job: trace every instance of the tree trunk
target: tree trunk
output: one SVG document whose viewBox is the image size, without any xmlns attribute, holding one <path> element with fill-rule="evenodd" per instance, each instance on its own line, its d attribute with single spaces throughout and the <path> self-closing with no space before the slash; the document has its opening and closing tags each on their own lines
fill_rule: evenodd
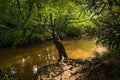
<svg viewBox="0 0 120 80">
<path fill-rule="evenodd" d="M 58 33 L 55 33 L 53 21 L 52 16 L 52 14 L 50 14 L 50 18 L 51 26 L 52 30 L 51 28 L 52 32 L 53 42 L 57 49 L 58 49 L 59 57 L 58 61 L 61 61 L 64 56 L 64 58 L 68 58 L 68 57 L 66 53 L 65 49 L 58 35 L 56 34 Z"/>
</svg>

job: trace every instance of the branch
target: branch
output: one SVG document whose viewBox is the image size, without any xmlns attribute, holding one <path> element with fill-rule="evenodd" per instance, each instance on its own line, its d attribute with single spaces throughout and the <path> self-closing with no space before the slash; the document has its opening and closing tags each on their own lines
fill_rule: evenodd
<svg viewBox="0 0 120 80">
<path fill-rule="evenodd" d="M 75 22 L 70 22 L 67 24 L 74 23 L 81 23 L 92 19 L 90 18 L 91 19 L 86 19 L 81 21 Z"/>
<path fill-rule="evenodd" d="M 20 14 L 23 20 L 25 21 L 25 19 L 23 15 L 21 9 L 20 2 L 21 1 L 17 0 L 18 8 Z"/>
<path fill-rule="evenodd" d="M 0 25 L 0 28 L 4 28 L 9 30 L 12 29 L 8 27 L 3 25 Z"/>
<path fill-rule="evenodd" d="M 29 4 L 28 2 L 29 9 L 29 13 L 27 17 L 27 21 L 30 17 L 32 12 L 34 1 L 35 0 L 32 0 L 32 2 L 31 0 Z"/>
</svg>

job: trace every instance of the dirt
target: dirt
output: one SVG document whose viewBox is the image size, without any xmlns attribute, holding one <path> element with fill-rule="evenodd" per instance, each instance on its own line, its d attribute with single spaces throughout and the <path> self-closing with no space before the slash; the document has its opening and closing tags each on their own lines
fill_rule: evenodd
<svg viewBox="0 0 120 80">
<path fill-rule="evenodd" d="M 115 61 L 111 60 L 106 60 L 106 58 L 90 58 L 86 59 L 70 59 L 62 60 L 62 61 L 55 64 L 51 64 L 43 67 L 44 68 L 39 69 L 36 77 L 37 79 L 38 80 L 114 80 L 109 78 L 111 78 L 112 75 L 113 77 L 112 73 L 107 73 L 111 71 L 109 70 L 112 70 L 111 63 L 112 65 L 112 66 L 116 67 L 115 65 L 117 64 L 118 66 L 118 63 L 115 63 L 116 59 Z"/>
<path fill-rule="evenodd" d="M 65 59 L 67 60 L 63 60 L 60 62 L 55 64 L 51 64 L 47 66 L 44 66 L 42 69 L 38 70 L 38 77 L 39 79 L 37 80 L 48 80 L 46 79 L 51 80 L 49 79 L 56 80 L 79 80 L 79 76 L 82 80 L 86 74 L 86 72 L 83 72 L 83 71 L 88 69 L 91 64 L 91 59 L 75 59 L 77 60 L 69 59 Z"/>
</svg>

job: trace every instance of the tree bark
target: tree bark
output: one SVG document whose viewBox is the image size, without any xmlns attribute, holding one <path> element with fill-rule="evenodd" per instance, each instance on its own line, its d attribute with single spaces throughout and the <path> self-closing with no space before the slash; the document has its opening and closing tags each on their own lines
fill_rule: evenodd
<svg viewBox="0 0 120 80">
<path fill-rule="evenodd" d="M 50 16 L 51 28 L 52 32 L 53 42 L 57 49 L 58 49 L 59 57 L 58 61 L 61 61 L 63 57 L 65 58 L 69 58 L 68 57 L 66 53 L 65 49 L 59 37 L 56 32 L 55 33 L 54 26 L 55 26 L 53 22 L 52 14 L 50 14 Z"/>
</svg>

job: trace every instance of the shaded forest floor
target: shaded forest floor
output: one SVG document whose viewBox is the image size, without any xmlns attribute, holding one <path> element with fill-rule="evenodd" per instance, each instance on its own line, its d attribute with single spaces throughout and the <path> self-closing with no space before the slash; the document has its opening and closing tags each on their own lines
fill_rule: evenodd
<svg viewBox="0 0 120 80">
<path fill-rule="evenodd" d="M 42 68 L 38 70 L 37 77 L 38 80 L 120 80 L 120 60 L 113 59 L 109 59 L 105 57 L 101 57 L 103 58 L 94 58 L 90 59 L 92 58 L 84 59 L 70 59 L 62 60 L 61 62 L 54 64 L 52 64 L 45 66 Z"/>
</svg>

